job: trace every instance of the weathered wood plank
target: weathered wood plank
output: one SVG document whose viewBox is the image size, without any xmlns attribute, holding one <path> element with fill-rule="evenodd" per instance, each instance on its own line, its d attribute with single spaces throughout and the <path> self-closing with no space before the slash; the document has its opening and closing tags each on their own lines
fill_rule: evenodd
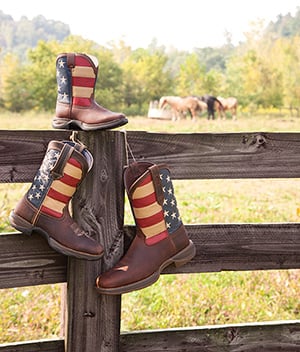
<svg viewBox="0 0 300 352">
<path fill-rule="evenodd" d="M 245 325 L 233 325 L 202 327 L 177 329 L 146 331 L 141 331 L 121 334 L 121 345 L 120 352 L 138 352 L 142 351 L 153 352 L 205 352 L 209 351 L 220 352 L 294 352 L 300 352 L 300 323 L 298 321 L 287 323 L 280 322 L 264 323 L 256 323 Z"/>
<path fill-rule="evenodd" d="M 8 344 L 1 344 L 0 347 L 0 351 L 3 352 L 65 352 L 64 344 L 64 340 L 41 340 L 39 341 L 23 342 Z"/>
<path fill-rule="evenodd" d="M 210 133 L 166 134 L 137 131 L 127 131 L 127 140 L 136 159 L 142 159 L 157 163 L 167 163 L 171 169 L 173 179 L 193 179 L 258 178 L 295 178 L 300 176 L 300 142 L 299 133 L 268 133 L 264 132 L 254 133 L 224 133 L 214 134 Z"/>
<path fill-rule="evenodd" d="M 74 217 L 78 223 L 103 245 L 105 249 L 104 259 L 97 261 L 90 261 L 70 259 L 68 270 L 68 311 L 67 352 L 93 351 L 106 352 L 118 352 L 119 348 L 120 318 L 121 296 L 115 296 L 99 295 L 95 289 L 95 280 L 98 274 L 114 264 L 123 253 L 123 223 L 124 205 L 123 168 L 125 164 L 125 133 L 119 132 L 104 131 L 99 133 L 93 132 L 84 135 L 82 141 L 89 149 L 95 157 L 95 162 L 91 171 L 83 182 L 74 199 Z"/>
<path fill-rule="evenodd" d="M 269 224 L 213 224 L 191 225 L 186 226 L 189 236 L 196 245 L 197 253 L 193 260 L 180 268 L 175 268 L 171 266 L 165 269 L 164 273 L 186 273 L 209 272 L 216 272 L 224 270 L 242 270 L 293 269 L 300 268 L 300 224 L 296 223 L 273 223 Z M 134 234 L 135 228 L 130 226 L 125 228 L 126 236 L 126 248 L 127 248 Z"/>
<path fill-rule="evenodd" d="M 169 134 L 151 133 L 139 131 L 127 131 L 127 140 L 136 158 L 147 160 L 158 163 L 165 162 L 170 166 L 173 179 L 240 178 L 268 178 L 272 177 L 281 178 L 289 178 L 300 177 L 300 142 L 299 133 L 268 133 L 264 132 L 254 133 L 233 133 L 215 134 L 209 133 L 181 134 Z M 71 133 L 67 131 L 0 131 L 0 182 L 30 182 L 43 157 L 48 142 L 52 139 L 68 139 Z"/>
<path fill-rule="evenodd" d="M 49 141 L 57 139 L 60 140 L 68 139 L 72 132 L 66 131 L 40 131 L 36 130 L 30 131 L 0 130 L 0 182 L 6 183 L 27 182 L 31 182 L 37 169 L 38 169 L 45 154 Z"/>
<path fill-rule="evenodd" d="M 44 238 L 37 234 L 32 234 L 32 236 L 28 236 L 21 234 L 0 235 L 0 289 L 4 288 L 8 288 L 46 284 L 65 282 L 67 269 L 67 258 L 51 249 Z"/>
<path fill-rule="evenodd" d="M 216 224 L 186 225 L 187 230 L 190 237 L 196 245 L 197 253 L 195 257 L 191 262 L 180 268 L 168 267 L 163 273 L 182 273 L 215 272 L 226 270 L 244 270 L 293 269 L 300 268 L 300 223 L 284 223 L 282 224 Z M 0 235 L 0 288 L 16 287 L 61 282 L 66 282 L 67 258 L 53 251 L 42 237 L 35 234 L 30 237 L 20 234 Z M 115 242 L 110 244 L 111 248 L 106 254 L 104 266 L 108 267 L 113 264 L 107 261 L 113 259 L 115 250 L 119 257 L 123 249 L 119 242 L 122 236 L 122 230 L 115 230 Z M 135 226 L 125 226 L 125 250 L 128 246 L 135 231 Z M 107 218 L 100 218 L 99 233 L 105 231 Z M 94 218 L 85 216 L 92 225 L 93 231 L 97 231 Z M 97 269 L 94 276 L 98 274 L 102 268 Z"/>
</svg>

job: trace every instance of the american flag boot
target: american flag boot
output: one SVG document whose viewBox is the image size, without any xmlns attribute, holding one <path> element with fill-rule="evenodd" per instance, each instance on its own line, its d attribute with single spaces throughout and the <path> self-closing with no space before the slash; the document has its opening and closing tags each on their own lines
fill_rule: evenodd
<svg viewBox="0 0 300 352">
<path fill-rule="evenodd" d="M 136 234 L 128 250 L 115 266 L 96 278 L 96 288 L 100 294 L 121 294 L 146 287 L 157 281 L 163 269 L 172 264 L 178 267 L 190 261 L 195 255 L 195 246 L 189 239 L 179 214 L 169 169 L 164 165 L 158 165 L 146 162 L 135 162 L 126 168 L 124 174 L 124 182 L 135 220 L 136 224 Z"/>
<path fill-rule="evenodd" d="M 58 90 L 56 106 L 56 115 L 52 121 L 52 127 L 59 129 L 79 129 L 88 131 L 93 130 L 109 129 L 121 126 L 129 122 L 124 114 L 113 112 L 103 107 L 96 102 L 94 98 L 95 87 L 97 78 L 98 68 L 98 62 L 96 57 L 79 53 L 61 53 L 56 60 L 56 74 Z"/>
<path fill-rule="evenodd" d="M 10 215 L 10 222 L 13 227 L 22 232 L 29 235 L 34 231 L 44 236 L 53 249 L 65 255 L 91 260 L 96 260 L 102 257 L 103 253 L 103 247 L 89 236 L 73 219 L 70 215 L 68 208 L 69 203 L 78 186 L 93 165 L 93 158 L 90 152 L 81 144 L 69 141 L 51 141 L 48 145 L 47 150 L 41 165 L 35 176 L 30 188 L 17 204 L 15 208 Z"/>
</svg>

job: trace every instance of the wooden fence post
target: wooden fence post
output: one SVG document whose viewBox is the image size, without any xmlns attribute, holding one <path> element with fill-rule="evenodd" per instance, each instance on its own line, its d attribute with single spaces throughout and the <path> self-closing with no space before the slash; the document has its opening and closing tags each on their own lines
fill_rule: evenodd
<svg viewBox="0 0 300 352">
<path fill-rule="evenodd" d="M 123 181 L 122 177 L 126 159 L 125 133 L 120 131 L 97 131 L 95 132 L 80 132 L 77 137 L 86 145 L 93 155 L 94 159 L 94 166 L 76 193 L 73 204 L 74 217 L 77 222 L 104 246 L 105 252 L 103 259 L 96 261 L 89 261 L 70 258 L 68 265 L 67 315 L 66 352 L 119 352 L 121 296 L 113 296 L 99 295 L 95 288 L 95 279 L 97 275 L 111 267 L 121 256 L 123 252 L 124 193 Z"/>
</svg>

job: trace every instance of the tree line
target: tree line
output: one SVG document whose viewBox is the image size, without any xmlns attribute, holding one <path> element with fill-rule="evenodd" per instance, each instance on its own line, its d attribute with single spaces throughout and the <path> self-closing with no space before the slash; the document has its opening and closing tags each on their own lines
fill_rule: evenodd
<svg viewBox="0 0 300 352">
<path fill-rule="evenodd" d="M 300 22 L 300 10 L 294 17 L 289 15 L 290 22 L 283 16 L 279 16 L 277 22 L 271 24 L 263 31 L 263 24 L 259 22 L 255 23 L 250 32 L 246 34 L 246 41 L 233 47 L 229 36 L 226 44 L 219 48 L 194 49 L 191 53 L 158 46 L 155 40 L 145 49 L 141 48 L 133 50 L 122 41 L 110 43 L 106 48 L 81 37 L 66 34 L 63 39 L 39 40 L 35 46 L 24 53 L 24 57 L 13 51 L 6 51 L 0 57 L 0 109 L 20 112 L 34 109 L 38 111 L 54 111 L 57 93 L 55 60 L 58 54 L 64 52 L 83 52 L 97 56 L 99 63 L 99 70 L 95 94 L 96 100 L 102 105 L 114 110 L 122 111 L 128 115 L 143 115 L 147 112 L 150 101 L 157 100 L 164 95 L 176 95 L 180 96 L 209 94 L 224 97 L 233 96 L 237 98 L 240 106 L 254 110 L 259 107 L 266 108 L 298 107 L 300 99 L 300 28 L 287 23 Z"/>
</svg>

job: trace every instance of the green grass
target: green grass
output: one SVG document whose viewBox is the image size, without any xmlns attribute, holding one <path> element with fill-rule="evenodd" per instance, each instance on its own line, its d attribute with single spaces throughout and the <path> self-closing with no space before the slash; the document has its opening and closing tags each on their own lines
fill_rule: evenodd
<svg viewBox="0 0 300 352">
<path fill-rule="evenodd" d="M 300 319 L 300 305 L 299 301 L 300 283 L 300 270 L 283 270 L 276 271 L 230 272 L 185 275 L 162 275 L 158 282 L 150 287 L 123 295 L 121 330 L 132 330 L 246 322 Z M 210 180 L 174 181 L 175 191 L 182 219 L 186 224 L 209 223 L 276 222 L 299 222 L 297 210 L 300 206 L 300 179 L 276 179 L 267 180 L 258 180 Z M 0 301 L 0 343 L 15 341 L 58 337 L 60 333 L 61 298 L 63 285 L 51 285 L 1 290 Z M 128 130 L 145 130 L 159 132 L 210 132 L 221 133 L 226 132 L 275 131 L 288 132 L 299 131 L 299 121 L 296 117 L 282 116 L 249 116 L 245 114 L 236 121 L 228 120 L 207 121 L 203 116 L 195 122 L 184 120 L 178 122 L 154 120 L 141 117 L 129 119 L 129 124 L 121 128 Z M 51 129 L 51 114 L 0 114 L 0 125 L 2 129 Z M 14 205 L 27 189 L 28 184 L 0 184 L 0 232 L 14 231 L 8 223 L 8 215 Z M 126 199 L 125 208 L 125 222 L 128 224 L 133 222 L 129 205 Z"/>
<path fill-rule="evenodd" d="M 277 320 L 299 319 L 300 307 L 299 298 L 299 274 L 295 271 L 266 271 L 262 272 L 226 272 L 222 273 L 167 275 L 162 276 L 157 283 L 145 289 L 123 295 L 122 320 L 122 330 L 167 328 L 176 327 L 251 322 Z"/>
<path fill-rule="evenodd" d="M 28 340 L 33 340 L 45 338 L 57 338 L 62 335 L 60 323 L 61 305 L 61 301 L 63 285 L 55 284 L 57 285 L 47 285 L 32 287 L 26 287 L 10 289 L 5 289 L 1 290 L 0 303 L 0 343 Z"/>
</svg>

